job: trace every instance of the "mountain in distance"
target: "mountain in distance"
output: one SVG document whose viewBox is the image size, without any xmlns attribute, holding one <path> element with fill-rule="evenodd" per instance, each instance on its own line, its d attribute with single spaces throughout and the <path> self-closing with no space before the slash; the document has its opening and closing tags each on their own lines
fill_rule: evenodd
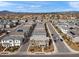
<svg viewBox="0 0 79 59">
<path fill-rule="evenodd" d="M 17 14 L 22 14 L 20 13 L 24 14 L 33 13 L 38 13 L 40 12 L 15 12 L 4 10 L 2 11 L 0 11 L 0 14 L 12 14 L 10 13 Z M 62 14 L 61 13 L 63 14 L 68 13 L 79 13 L 79 11 L 63 11 L 65 12 L 61 11 L 63 12 L 44 12 L 45 13 L 55 13 L 60 14 L 58 13 Z M 39 13 L 43 13 L 43 12 L 42 12 Z"/>
<path fill-rule="evenodd" d="M 2 10 L 4 11 L 0 11 L 0 14 L 5 14 L 16 13 L 14 12 L 8 11 L 6 10 Z"/>
<path fill-rule="evenodd" d="M 52 18 L 63 19 L 79 19 L 79 11 L 66 11 L 62 12 L 64 11 L 60 12 L 45 12 L 43 13 L 39 12 L 41 13 L 28 12 L 15 12 L 4 10 L 2 11 L 0 11 L 0 19 L 25 19 L 30 17 L 31 18 L 35 17 L 36 15 L 36 17 L 39 16 Z M 32 16 L 33 16 L 34 17 L 32 17 Z"/>
</svg>

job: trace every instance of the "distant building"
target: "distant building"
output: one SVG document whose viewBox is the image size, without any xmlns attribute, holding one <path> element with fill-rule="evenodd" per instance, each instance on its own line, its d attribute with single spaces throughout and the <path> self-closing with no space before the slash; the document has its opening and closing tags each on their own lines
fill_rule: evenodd
<svg viewBox="0 0 79 59">
<path fill-rule="evenodd" d="M 14 23 L 18 22 L 18 20 L 12 20 L 13 24 Z"/>
<path fill-rule="evenodd" d="M 6 26 L 5 24 L 6 28 L 10 28 L 10 24 L 6 24 Z"/>
<path fill-rule="evenodd" d="M 0 28 L 4 28 L 4 25 L 2 24 L 0 24 Z"/>
<path fill-rule="evenodd" d="M 67 32 L 69 29 L 67 24 L 61 23 L 57 25 L 63 33 L 67 33 Z"/>
<path fill-rule="evenodd" d="M 79 37 L 76 37 L 72 39 L 72 41 L 79 44 Z"/>
<path fill-rule="evenodd" d="M 20 20 L 20 22 L 25 22 L 27 20 Z"/>
<path fill-rule="evenodd" d="M 41 20 L 37 20 L 34 22 L 41 22 Z"/>
</svg>

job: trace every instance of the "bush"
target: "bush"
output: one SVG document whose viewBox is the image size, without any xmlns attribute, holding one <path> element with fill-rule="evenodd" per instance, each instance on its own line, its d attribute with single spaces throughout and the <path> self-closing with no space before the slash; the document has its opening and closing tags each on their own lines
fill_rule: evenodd
<svg viewBox="0 0 79 59">
<path fill-rule="evenodd" d="M 13 52 L 17 50 L 18 50 L 19 46 L 13 46 L 15 47 L 10 47 L 5 50 L 7 51 Z"/>
</svg>

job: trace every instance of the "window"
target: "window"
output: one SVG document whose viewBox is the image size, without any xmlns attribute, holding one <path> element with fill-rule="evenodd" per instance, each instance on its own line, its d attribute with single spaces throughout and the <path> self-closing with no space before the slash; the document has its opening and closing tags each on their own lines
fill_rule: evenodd
<svg viewBox="0 0 79 59">
<path fill-rule="evenodd" d="M 13 41 L 8 41 L 11 42 Z"/>
<path fill-rule="evenodd" d="M 19 43 L 19 41 L 17 40 L 15 40 L 15 43 Z"/>
<path fill-rule="evenodd" d="M 17 40 L 16 42 L 18 42 Z"/>
<path fill-rule="evenodd" d="M 21 29 L 17 30 L 17 32 L 24 32 L 22 31 L 24 30 Z"/>
<path fill-rule="evenodd" d="M 2 41 L 5 42 L 5 40 Z"/>
</svg>

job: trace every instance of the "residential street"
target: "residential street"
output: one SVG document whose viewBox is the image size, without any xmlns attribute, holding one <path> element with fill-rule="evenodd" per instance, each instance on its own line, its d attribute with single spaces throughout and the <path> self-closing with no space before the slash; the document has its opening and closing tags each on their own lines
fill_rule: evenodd
<svg viewBox="0 0 79 59">
<path fill-rule="evenodd" d="M 63 42 L 64 41 L 60 41 L 61 38 L 59 36 L 55 31 L 51 24 L 52 23 L 48 23 L 48 26 L 50 30 L 51 34 L 53 34 L 52 38 L 53 40 L 51 41 L 54 41 L 58 51 L 58 53 L 71 53 L 69 49 L 67 48 Z"/>
<path fill-rule="evenodd" d="M 21 46 L 19 49 L 16 53 L 16 55 L 20 55 L 27 54 L 27 50 L 29 45 L 30 44 L 26 43 L 22 45 Z"/>
</svg>

